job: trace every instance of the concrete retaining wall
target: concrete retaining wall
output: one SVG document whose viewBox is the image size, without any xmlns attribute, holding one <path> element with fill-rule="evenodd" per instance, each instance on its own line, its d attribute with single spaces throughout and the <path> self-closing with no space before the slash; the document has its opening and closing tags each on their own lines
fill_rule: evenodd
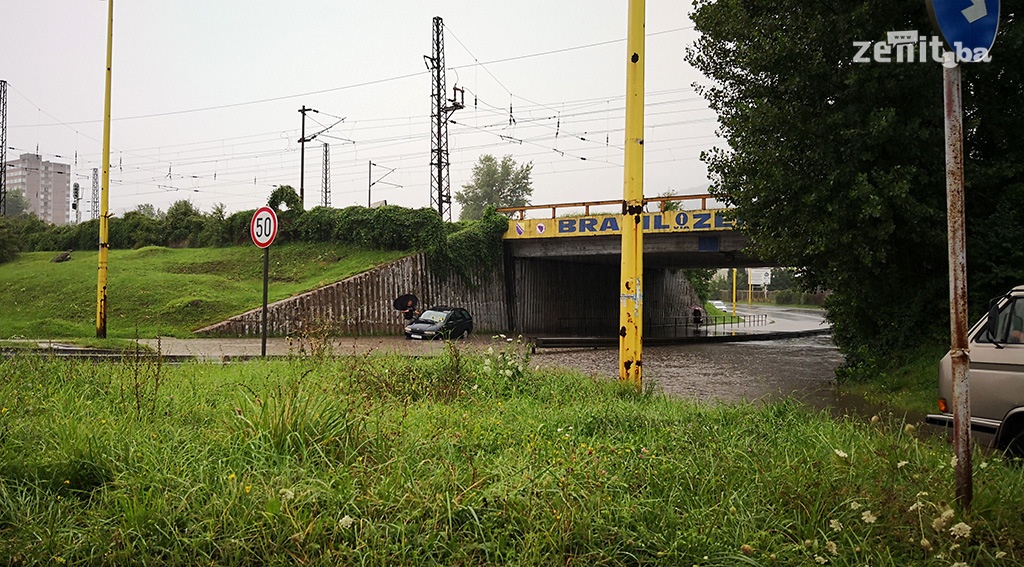
<svg viewBox="0 0 1024 567">
<path fill-rule="evenodd" d="M 447 277 L 430 272 L 426 254 L 417 254 L 383 265 L 371 270 L 315 290 L 268 304 L 268 335 L 279 336 L 327 331 L 333 334 L 362 335 L 401 334 L 406 324 L 400 313 L 393 308 L 393 299 L 412 292 L 419 298 L 421 308 L 437 305 L 465 306 L 472 312 L 476 329 L 488 331 L 507 328 L 502 270 L 478 274 L 468 287 L 456 276 Z M 196 334 L 226 336 L 252 336 L 261 334 L 260 324 L 261 308 L 257 308 L 216 324 L 197 330 Z"/>
</svg>

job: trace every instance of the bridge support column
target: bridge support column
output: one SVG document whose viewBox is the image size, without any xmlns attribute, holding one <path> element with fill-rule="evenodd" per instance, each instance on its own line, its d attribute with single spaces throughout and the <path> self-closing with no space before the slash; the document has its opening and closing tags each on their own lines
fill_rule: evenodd
<svg viewBox="0 0 1024 567">
<path fill-rule="evenodd" d="M 619 380 L 633 383 L 637 389 L 641 390 L 643 307 L 642 277 L 643 273 L 643 148 L 644 102 L 644 56 L 645 0 L 630 0 L 628 7 L 627 62 L 627 89 L 625 107 L 624 195 L 621 227 L 622 241 L 620 300 L 619 355 Z"/>
</svg>

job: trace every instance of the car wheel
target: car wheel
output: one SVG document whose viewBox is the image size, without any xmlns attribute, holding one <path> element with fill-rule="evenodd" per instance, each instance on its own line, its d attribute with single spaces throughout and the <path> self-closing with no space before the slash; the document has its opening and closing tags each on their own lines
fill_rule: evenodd
<svg viewBox="0 0 1024 567">
<path fill-rule="evenodd" d="M 1004 454 L 1008 459 L 1024 459 L 1024 430 L 1019 430 L 1014 433 L 1010 440 L 1006 444 Z"/>
</svg>

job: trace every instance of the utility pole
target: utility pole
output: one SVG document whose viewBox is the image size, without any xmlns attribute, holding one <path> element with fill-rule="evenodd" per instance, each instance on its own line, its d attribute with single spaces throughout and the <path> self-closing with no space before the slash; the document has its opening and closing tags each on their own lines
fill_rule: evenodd
<svg viewBox="0 0 1024 567">
<path fill-rule="evenodd" d="M 7 213 L 7 196 L 6 173 L 7 167 L 6 160 L 7 138 L 7 82 L 4 80 L 0 80 L 0 216 L 5 216 Z"/>
<path fill-rule="evenodd" d="M 305 168 L 304 151 L 305 143 L 312 140 L 316 135 L 307 138 L 305 132 L 305 120 L 307 111 L 316 113 L 320 111 L 310 108 L 308 108 L 303 105 L 299 111 L 302 115 L 301 128 L 301 136 L 299 140 L 300 146 L 300 172 L 299 195 L 304 208 L 305 204 L 304 199 L 304 172 Z"/>
<path fill-rule="evenodd" d="M 642 369 L 643 291 L 642 287 L 643 265 L 643 224 L 642 219 L 644 204 L 643 171 L 644 128 L 645 0 L 628 0 L 627 60 L 625 114 L 624 195 L 622 207 L 622 234 L 619 347 L 619 381 L 632 383 L 638 391 L 642 388 Z"/>
<path fill-rule="evenodd" d="M 109 234 L 109 215 L 108 211 L 109 191 L 110 143 L 111 100 L 112 56 L 113 19 L 113 0 L 108 0 L 108 26 L 106 58 L 104 109 L 102 147 L 102 189 L 100 197 L 99 241 L 97 295 L 97 315 L 96 334 L 97 338 L 107 338 L 107 286 L 108 264 Z"/>
<path fill-rule="evenodd" d="M 446 101 L 446 80 L 444 60 L 443 21 L 442 17 L 433 17 L 433 51 L 431 56 L 424 56 L 428 69 L 433 70 L 432 90 L 431 139 L 432 143 L 431 160 L 431 207 L 437 209 L 443 220 L 451 221 L 451 202 L 449 172 L 448 141 L 448 121 L 454 111 L 464 108 L 464 90 L 457 87 L 453 89 L 453 98 Z M 458 99 L 454 98 L 456 94 L 460 95 Z"/>
<path fill-rule="evenodd" d="M 327 142 L 322 144 L 323 148 L 323 169 L 322 192 L 322 206 L 329 207 L 331 203 L 330 186 L 330 168 L 329 145 Z"/>
</svg>

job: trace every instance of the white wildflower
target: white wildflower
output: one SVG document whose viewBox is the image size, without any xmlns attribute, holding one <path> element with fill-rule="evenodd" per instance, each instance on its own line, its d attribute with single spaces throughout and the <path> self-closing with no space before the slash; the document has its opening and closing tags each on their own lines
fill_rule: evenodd
<svg viewBox="0 0 1024 567">
<path fill-rule="evenodd" d="M 822 565 L 828 563 L 828 559 L 824 557 L 815 554 L 814 558 L 815 562 Z"/>
<path fill-rule="evenodd" d="M 856 501 L 851 501 L 850 506 L 851 510 L 857 510 L 861 508 L 861 504 L 860 503 Z"/>
<path fill-rule="evenodd" d="M 861 517 L 864 522 L 870 524 L 874 524 L 877 518 L 870 510 L 866 510 L 862 513 Z"/>
<path fill-rule="evenodd" d="M 845 460 L 848 456 L 848 454 L 843 451 L 839 449 L 834 449 L 835 454 L 839 457 Z"/>
<path fill-rule="evenodd" d="M 909 464 L 909 461 L 899 461 L 897 464 L 897 468 L 900 469 Z"/>
<path fill-rule="evenodd" d="M 984 469 L 988 467 L 989 466 L 987 461 L 984 461 L 980 463 L 979 467 L 982 469 Z"/>
<path fill-rule="evenodd" d="M 834 518 L 829 521 L 829 526 L 834 532 L 838 532 L 842 531 L 843 527 L 842 523 Z"/>
<path fill-rule="evenodd" d="M 346 514 L 346 515 L 339 520 L 339 524 L 342 528 L 347 529 L 351 527 L 354 523 L 354 519 L 350 516 Z"/>
<path fill-rule="evenodd" d="M 950 534 L 956 538 L 969 538 L 971 531 L 971 527 L 967 524 L 963 522 L 959 522 L 950 528 Z"/>
<path fill-rule="evenodd" d="M 1000 551 L 995 554 L 995 559 L 1001 559 L 1006 557 L 1008 553 L 1001 551 Z"/>
<path fill-rule="evenodd" d="M 293 491 L 289 489 L 283 489 L 285 488 L 279 490 L 279 494 L 283 500 L 289 500 L 294 499 L 295 495 Z"/>
<path fill-rule="evenodd" d="M 943 529 L 946 525 L 954 516 L 954 512 L 951 508 L 946 508 L 939 517 L 933 519 L 932 524 L 933 529 L 939 530 Z"/>
<path fill-rule="evenodd" d="M 825 546 L 827 551 L 832 555 L 838 555 L 838 548 L 837 544 L 833 541 L 827 541 Z"/>
<path fill-rule="evenodd" d="M 959 462 L 958 457 L 954 455 L 951 459 L 950 462 L 951 467 L 956 468 Z"/>
</svg>

